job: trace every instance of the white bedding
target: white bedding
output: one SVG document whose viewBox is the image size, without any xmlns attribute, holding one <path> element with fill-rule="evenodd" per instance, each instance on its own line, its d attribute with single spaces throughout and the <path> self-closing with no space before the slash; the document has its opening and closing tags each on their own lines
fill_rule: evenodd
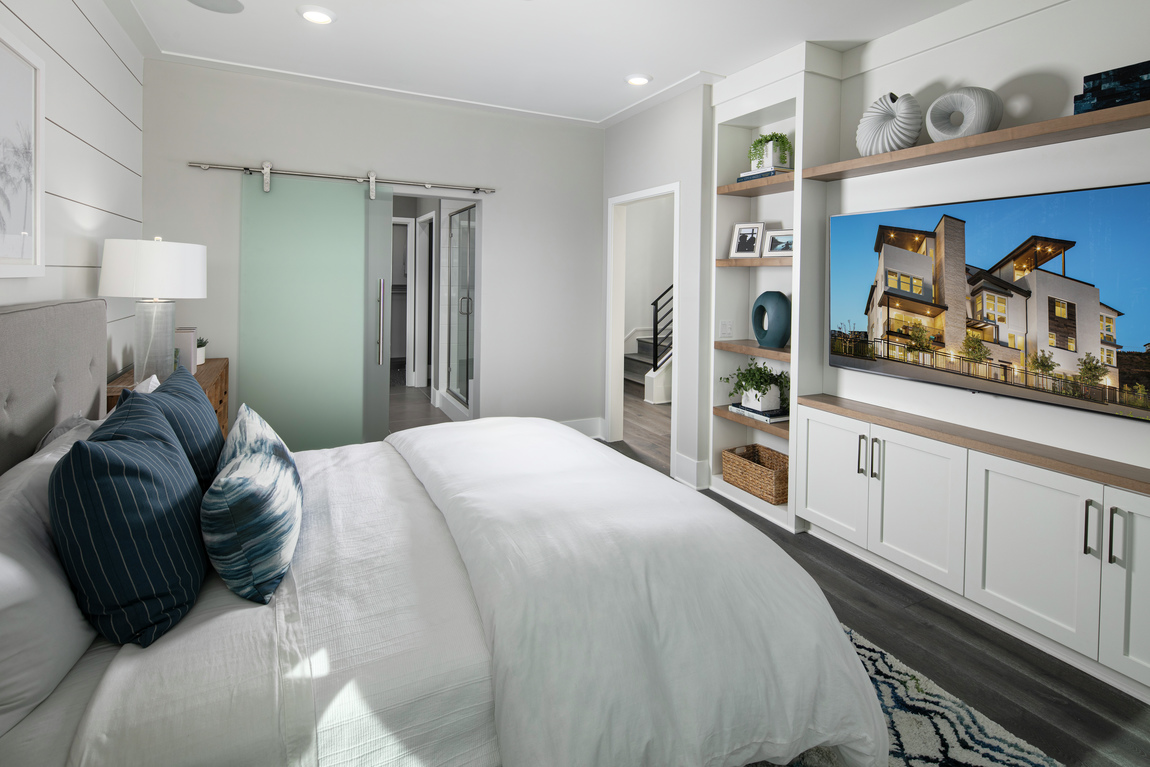
<svg viewBox="0 0 1150 767">
<path fill-rule="evenodd" d="M 504 767 L 725 766 L 765 759 L 782 764 L 815 745 L 837 746 L 849 766 L 886 764 L 886 723 L 868 677 L 814 580 L 767 538 L 712 501 L 556 423 L 533 419 L 485 419 L 400 432 L 389 437 L 443 512 L 470 576 L 493 660 L 496 719 Z"/>
<path fill-rule="evenodd" d="M 182 622 L 146 650 L 128 644 L 114 656 L 95 691 L 72 745 L 69 764 L 106 766 L 240 764 L 250 767 L 265 765 L 497 765 L 489 655 L 466 573 L 443 519 L 405 463 L 389 444 L 373 444 L 296 454 L 305 492 L 303 526 L 292 566 L 270 605 L 258 605 L 231 594 L 213 573 L 195 605 Z"/>
</svg>

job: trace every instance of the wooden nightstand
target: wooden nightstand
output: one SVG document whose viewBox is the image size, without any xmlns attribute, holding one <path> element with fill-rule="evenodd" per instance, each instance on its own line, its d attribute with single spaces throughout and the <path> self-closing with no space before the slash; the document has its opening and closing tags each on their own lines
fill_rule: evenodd
<svg viewBox="0 0 1150 767">
<path fill-rule="evenodd" d="M 229 362 L 228 358 L 208 358 L 203 365 L 199 365 L 195 377 L 207 396 L 216 413 L 222 432 L 226 438 L 228 430 L 228 382 Z M 107 407 L 109 411 L 116 405 L 123 389 L 131 387 L 134 383 L 133 371 L 130 367 L 123 375 L 107 385 Z"/>
</svg>

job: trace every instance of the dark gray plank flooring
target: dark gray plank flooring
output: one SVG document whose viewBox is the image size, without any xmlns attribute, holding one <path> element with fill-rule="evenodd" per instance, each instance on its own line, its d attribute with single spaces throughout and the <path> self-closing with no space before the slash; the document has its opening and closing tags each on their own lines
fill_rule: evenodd
<svg viewBox="0 0 1150 767">
<path fill-rule="evenodd" d="M 644 387 L 640 383 L 624 380 L 624 435 L 621 441 L 606 444 L 619 452 L 664 474 L 669 474 L 671 415 L 671 404 L 653 405 L 643 400 Z"/>
<path fill-rule="evenodd" d="M 434 406 L 430 400 L 430 388 L 406 387 L 402 359 L 397 370 L 393 360 L 389 401 L 389 426 L 391 433 L 424 425 L 447 422 L 451 420 L 445 413 Z"/>
</svg>

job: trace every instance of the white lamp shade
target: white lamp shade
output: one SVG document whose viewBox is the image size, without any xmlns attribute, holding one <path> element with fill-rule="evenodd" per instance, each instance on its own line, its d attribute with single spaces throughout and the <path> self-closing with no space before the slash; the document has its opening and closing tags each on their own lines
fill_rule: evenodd
<svg viewBox="0 0 1150 767">
<path fill-rule="evenodd" d="M 167 299 L 206 299 L 206 246 L 156 240 L 139 240 L 107 239 L 104 243 L 103 259 L 98 292 L 100 296 Z"/>
</svg>

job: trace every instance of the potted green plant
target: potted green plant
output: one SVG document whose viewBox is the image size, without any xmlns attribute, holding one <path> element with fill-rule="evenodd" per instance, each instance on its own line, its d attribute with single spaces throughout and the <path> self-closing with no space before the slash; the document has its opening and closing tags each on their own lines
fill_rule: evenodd
<svg viewBox="0 0 1150 767">
<path fill-rule="evenodd" d="M 765 412 L 780 409 L 789 409 L 789 373 L 785 371 L 776 371 L 764 365 L 756 364 L 755 358 L 750 358 L 750 363 L 747 368 L 737 367 L 735 373 L 718 379 L 733 386 L 728 396 L 742 395 L 742 406 Z"/>
<path fill-rule="evenodd" d="M 786 134 L 778 132 L 760 135 L 751 145 L 748 152 L 748 157 L 751 162 L 751 169 L 755 170 L 769 166 L 791 168 L 794 154 L 792 143 Z"/>
<path fill-rule="evenodd" d="M 196 365 L 203 365 L 206 360 L 206 347 L 208 344 L 208 339 L 199 336 L 196 343 L 197 350 L 196 352 L 197 356 Z"/>
</svg>

